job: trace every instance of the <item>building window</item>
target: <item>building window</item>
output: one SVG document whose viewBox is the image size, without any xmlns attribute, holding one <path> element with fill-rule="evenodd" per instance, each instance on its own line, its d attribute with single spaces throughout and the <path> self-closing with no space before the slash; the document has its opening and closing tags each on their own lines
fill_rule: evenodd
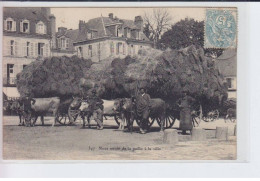
<svg viewBox="0 0 260 181">
<path fill-rule="evenodd" d="M 14 64 L 7 64 L 7 80 L 8 84 L 15 84 L 15 79 L 14 68 Z"/>
<path fill-rule="evenodd" d="M 135 49 L 134 45 L 131 45 L 131 54 L 134 55 L 135 55 Z"/>
<path fill-rule="evenodd" d="M 7 18 L 4 22 L 4 29 L 8 31 L 16 31 L 16 22 L 11 18 Z"/>
<path fill-rule="evenodd" d="M 234 78 L 226 78 L 227 83 L 228 87 L 228 89 L 235 89 L 235 82 Z"/>
<path fill-rule="evenodd" d="M 46 34 L 46 27 L 43 22 L 41 22 L 41 21 L 37 23 L 36 26 L 36 33 L 41 34 Z"/>
<path fill-rule="evenodd" d="M 79 47 L 78 50 L 78 56 L 82 58 L 83 56 L 83 54 L 82 47 Z"/>
<path fill-rule="evenodd" d="M 123 55 L 125 55 L 125 44 L 123 42 Z"/>
<path fill-rule="evenodd" d="M 38 43 L 38 56 L 43 56 L 44 47 L 44 43 Z"/>
<path fill-rule="evenodd" d="M 12 29 L 13 25 L 13 22 L 11 21 L 7 21 L 7 29 L 8 31 L 12 31 L 13 27 Z"/>
<path fill-rule="evenodd" d="M 58 48 L 60 48 L 65 49 L 69 47 L 69 40 L 66 38 L 62 38 L 58 39 Z"/>
<path fill-rule="evenodd" d="M 26 45 L 26 56 L 29 56 L 30 52 L 29 54 L 30 48 L 30 42 L 27 42 Z"/>
<path fill-rule="evenodd" d="M 66 41 L 66 43 L 65 47 L 68 48 L 69 48 L 69 39 L 64 40 Z"/>
<path fill-rule="evenodd" d="M 29 33 L 29 21 L 27 20 L 23 20 L 20 24 L 20 31 L 24 33 Z"/>
<path fill-rule="evenodd" d="M 89 45 L 88 48 L 88 54 L 91 58 L 92 56 L 92 45 Z"/>
<path fill-rule="evenodd" d="M 112 41 L 110 44 L 110 50 L 112 56 L 114 53 L 114 43 Z"/>
<path fill-rule="evenodd" d="M 10 55 L 14 55 L 14 40 L 11 40 L 10 43 Z"/>
<path fill-rule="evenodd" d="M 92 39 L 92 34 L 93 33 L 89 32 L 87 34 L 87 39 Z"/>
</svg>

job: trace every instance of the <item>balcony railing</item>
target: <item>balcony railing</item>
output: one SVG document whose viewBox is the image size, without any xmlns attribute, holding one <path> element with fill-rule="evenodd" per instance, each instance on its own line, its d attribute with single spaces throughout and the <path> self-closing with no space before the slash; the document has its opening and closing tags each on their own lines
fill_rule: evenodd
<svg viewBox="0 0 260 181">
<path fill-rule="evenodd" d="M 6 86 L 16 86 L 16 78 L 14 77 L 9 77 L 7 78 L 3 78 L 3 85 Z"/>
</svg>

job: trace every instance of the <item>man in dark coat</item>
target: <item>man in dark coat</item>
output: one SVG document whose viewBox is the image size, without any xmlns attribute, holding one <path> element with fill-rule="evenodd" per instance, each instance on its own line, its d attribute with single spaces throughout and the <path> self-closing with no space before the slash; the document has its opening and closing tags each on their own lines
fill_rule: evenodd
<svg viewBox="0 0 260 181">
<path fill-rule="evenodd" d="M 182 130 L 182 134 L 186 134 L 187 129 L 188 130 L 191 131 L 193 127 L 192 123 L 191 112 L 191 107 L 192 103 L 194 100 L 193 98 L 189 96 L 187 91 L 183 91 L 183 97 L 177 102 L 179 102 L 179 106 L 181 110 L 180 113 L 180 129 Z"/>
<path fill-rule="evenodd" d="M 93 119 L 97 122 L 98 126 L 97 129 L 102 130 L 103 128 L 103 110 L 104 108 L 103 103 L 104 103 L 102 99 L 101 99 L 97 96 L 96 91 L 94 88 L 91 92 L 91 95 L 88 97 L 89 109 L 93 116 Z"/>
<path fill-rule="evenodd" d="M 150 101 L 150 95 L 146 93 L 145 92 L 144 88 L 140 88 L 139 93 L 139 94 L 136 99 L 136 104 L 137 114 L 140 119 L 141 119 L 140 132 L 141 134 L 145 134 L 147 132 L 148 126 L 148 122 L 150 111 L 151 106 Z"/>
<path fill-rule="evenodd" d="M 26 94 L 26 97 L 22 100 L 24 107 L 24 111 L 28 113 L 31 113 L 32 111 L 31 105 L 34 105 L 36 101 L 36 100 L 30 97 L 29 94 Z"/>
<path fill-rule="evenodd" d="M 23 107 L 23 116 L 25 120 L 26 124 L 26 126 L 29 126 L 29 122 L 31 124 L 30 122 L 32 114 L 34 113 L 32 109 L 31 105 L 34 105 L 36 101 L 36 100 L 30 97 L 29 94 L 26 94 L 25 98 L 22 99 Z"/>
</svg>

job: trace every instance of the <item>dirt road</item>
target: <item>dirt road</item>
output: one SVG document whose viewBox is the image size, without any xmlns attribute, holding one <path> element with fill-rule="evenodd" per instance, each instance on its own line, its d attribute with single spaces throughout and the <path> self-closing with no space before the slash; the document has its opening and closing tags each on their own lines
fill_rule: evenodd
<svg viewBox="0 0 260 181">
<path fill-rule="evenodd" d="M 234 123 L 225 123 L 220 119 L 212 123 L 208 123 L 202 122 L 200 127 L 207 129 L 207 141 L 199 142 L 189 141 L 190 136 L 179 136 L 179 141 L 176 145 L 162 144 L 162 137 L 163 133 L 160 133 L 158 125 L 155 122 L 150 133 L 143 135 L 137 133 L 138 127 L 135 128 L 136 132 L 132 134 L 126 132 L 118 131 L 117 126 L 114 120 L 110 119 L 104 121 L 104 130 L 96 130 L 94 121 L 92 121 L 93 129 L 81 129 L 81 125 L 71 126 L 61 126 L 51 127 L 52 118 L 46 118 L 45 122 L 45 126 L 38 125 L 34 127 L 28 127 L 18 126 L 18 117 L 4 117 L 3 128 L 3 159 L 8 160 L 69 160 L 232 160 L 236 159 L 236 138 L 233 134 Z M 214 138 L 216 126 L 229 126 L 229 141 L 221 141 Z M 179 122 L 177 121 L 172 129 L 177 129 Z"/>
</svg>

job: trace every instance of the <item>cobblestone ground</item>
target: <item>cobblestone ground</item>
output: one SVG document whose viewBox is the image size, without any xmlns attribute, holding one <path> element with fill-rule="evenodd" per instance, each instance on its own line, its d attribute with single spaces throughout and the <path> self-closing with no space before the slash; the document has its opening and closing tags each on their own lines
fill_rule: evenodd
<svg viewBox="0 0 260 181">
<path fill-rule="evenodd" d="M 202 122 L 199 126 L 207 130 L 207 141 L 195 142 L 197 141 L 190 141 L 190 135 L 179 135 L 179 141 L 176 145 L 162 143 L 162 139 L 163 133 L 160 133 L 157 123 L 154 124 L 150 132 L 144 135 L 138 134 L 138 128 L 135 126 L 135 132 L 131 134 L 130 133 L 117 130 L 117 125 L 113 119 L 104 120 L 104 130 L 96 130 L 94 121 L 92 121 L 93 128 L 81 129 L 80 121 L 77 121 L 77 126 L 64 126 L 58 125 L 51 128 L 52 117 L 45 118 L 45 126 L 41 126 L 39 119 L 36 127 L 28 127 L 18 126 L 18 117 L 10 116 L 6 116 L 3 120 L 3 159 L 6 160 L 236 160 L 236 146 L 237 142 L 234 133 L 234 129 L 235 123 L 225 123 L 223 118 L 210 123 Z M 218 140 L 214 138 L 216 126 L 228 126 L 229 130 L 229 141 L 224 141 Z M 172 129 L 177 129 L 180 121 L 176 121 Z"/>
</svg>

